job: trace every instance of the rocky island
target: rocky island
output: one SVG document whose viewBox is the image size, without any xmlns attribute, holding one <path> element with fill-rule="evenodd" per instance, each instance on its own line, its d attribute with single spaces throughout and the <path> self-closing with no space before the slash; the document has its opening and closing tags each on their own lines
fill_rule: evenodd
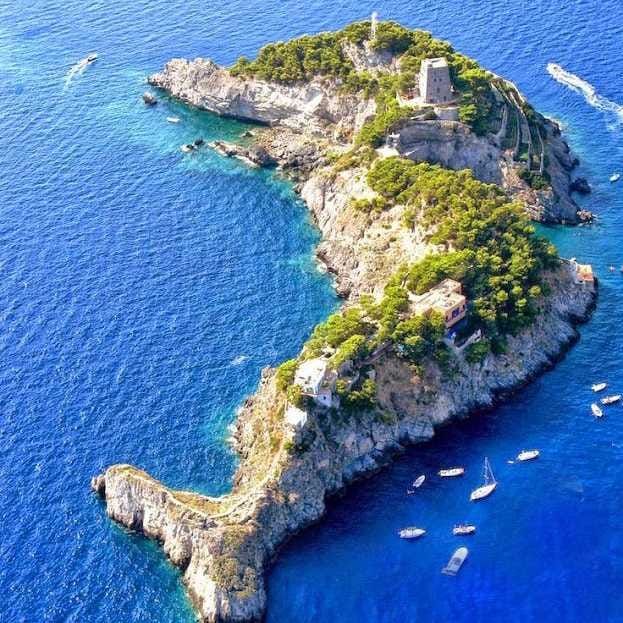
<svg viewBox="0 0 623 623">
<path fill-rule="evenodd" d="M 294 180 L 323 236 L 317 254 L 332 272 L 345 305 L 315 329 L 297 358 L 263 372 L 258 391 L 244 402 L 234 425 L 233 444 L 241 459 L 230 494 L 217 498 L 171 489 L 136 467 L 116 464 L 92 480 L 92 487 L 104 497 L 110 518 L 160 541 L 170 560 L 182 570 L 185 585 L 201 619 L 208 622 L 260 620 L 265 608 L 264 572 L 286 539 L 323 515 L 328 498 L 356 478 L 378 469 L 406 445 L 431 439 L 436 426 L 490 404 L 552 364 L 578 335 L 573 325 L 587 318 L 597 293 L 591 267 L 559 258 L 554 247 L 536 235 L 529 219 L 574 223 L 586 218 L 571 197 L 575 161 L 556 124 L 536 112 L 512 84 L 488 72 L 431 34 L 376 20 L 351 24 L 342 30 L 264 46 L 254 61 L 242 58 L 228 70 L 208 60 L 172 60 L 149 83 L 198 108 L 264 125 L 248 143 L 215 145 L 224 156 L 236 155 L 262 166 L 278 166 Z"/>
</svg>

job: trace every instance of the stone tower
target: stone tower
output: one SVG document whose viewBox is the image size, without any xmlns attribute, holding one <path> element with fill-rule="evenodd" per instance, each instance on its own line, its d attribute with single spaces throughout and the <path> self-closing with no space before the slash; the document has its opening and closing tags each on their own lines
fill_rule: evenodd
<svg viewBox="0 0 623 623">
<path fill-rule="evenodd" d="M 433 104 L 447 104 L 453 102 L 454 99 L 447 60 L 443 58 L 426 59 L 422 61 L 420 71 L 419 79 L 420 99 L 422 103 Z"/>
</svg>

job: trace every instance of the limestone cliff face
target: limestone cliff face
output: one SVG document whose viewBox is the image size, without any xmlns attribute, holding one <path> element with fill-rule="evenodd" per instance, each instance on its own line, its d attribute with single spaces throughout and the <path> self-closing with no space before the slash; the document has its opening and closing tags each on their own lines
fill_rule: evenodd
<svg viewBox="0 0 623 623">
<path fill-rule="evenodd" d="M 183 59 L 174 59 L 167 64 L 162 72 L 149 77 L 150 84 L 166 90 L 176 97 L 199 108 L 211 111 L 217 114 L 260 123 L 272 126 L 278 125 L 298 129 L 334 134 L 351 133 L 354 128 L 358 128 L 375 112 L 374 100 L 364 100 L 353 94 L 349 95 L 338 93 L 335 84 L 327 80 L 319 79 L 293 85 L 283 85 L 250 78 L 237 78 L 210 60 L 198 59 L 191 61 Z"/>
<path fill-rule="evenodd" d="M 236 77 L 210 60 L 198 58 L 194 60 L 172 59 L 162 71 L 149 77 L 151 84 L 192 105 L 218 114 L 268 125 L 329 142 L 342 149 L 367 120 L 374 116 L 376 109 L 375 99 L 365 99 L 361 94 L 345 93 L 336 81 L 321 77 L 290 85 L 273 83 L 250 77 Z M 571 172 L 577 162 L 573 157 L 556 124 L 549 120 L 545 137 L 547 172 L 550 176 L 552 189 L 547 191 L 534 191 L 519 176 L 510 154 L 501 149 L 495 136 L 478 137 L 467 126 L 458 122 L 410 120 L 389 140 L 400 154 L 417 161 L 435 162 L 452 169 L 470 168 L 481 181 L 500 184 L 526 204 L 533 218 L 544 221 L 574 223 L 578 221 L 578 206 L 571 196 Z M 383 73 L 396 70 L 397 61 L 391 54 L 372 51 L 368 46 L 344 45 L 344 52 L 357 69 Z M 301 141 L 294 137 L 293 142 L 300 145 Z"/>
</svg>

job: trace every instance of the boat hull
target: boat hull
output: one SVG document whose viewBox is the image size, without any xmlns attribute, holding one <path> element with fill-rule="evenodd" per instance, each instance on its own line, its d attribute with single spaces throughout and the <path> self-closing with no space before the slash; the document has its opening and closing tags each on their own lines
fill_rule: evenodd
<svg viewBox="0 0 623 623">
<path fill-rule="evenodd" d="M 485 485 L 476 489 L 471 493 L 470 497 L 470 501 L 477 501 L 485 498 L 489 496 L 495 490 L 497 483 L 490 483 L 492 484 Z"/>
</svg>

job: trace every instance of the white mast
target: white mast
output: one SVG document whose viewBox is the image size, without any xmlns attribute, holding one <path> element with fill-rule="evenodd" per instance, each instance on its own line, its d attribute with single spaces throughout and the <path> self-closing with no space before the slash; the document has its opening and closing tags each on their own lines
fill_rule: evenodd
<svg viewBox="0 0 623 623">
<path fill-rule="evenodd" d="M 371 23 L 370 40 L 373 41 L 375 40 L 376 36 L 378 20 L 378 14 L 376 11 L 372 13 L 371 18 Z"/>
</svg>

